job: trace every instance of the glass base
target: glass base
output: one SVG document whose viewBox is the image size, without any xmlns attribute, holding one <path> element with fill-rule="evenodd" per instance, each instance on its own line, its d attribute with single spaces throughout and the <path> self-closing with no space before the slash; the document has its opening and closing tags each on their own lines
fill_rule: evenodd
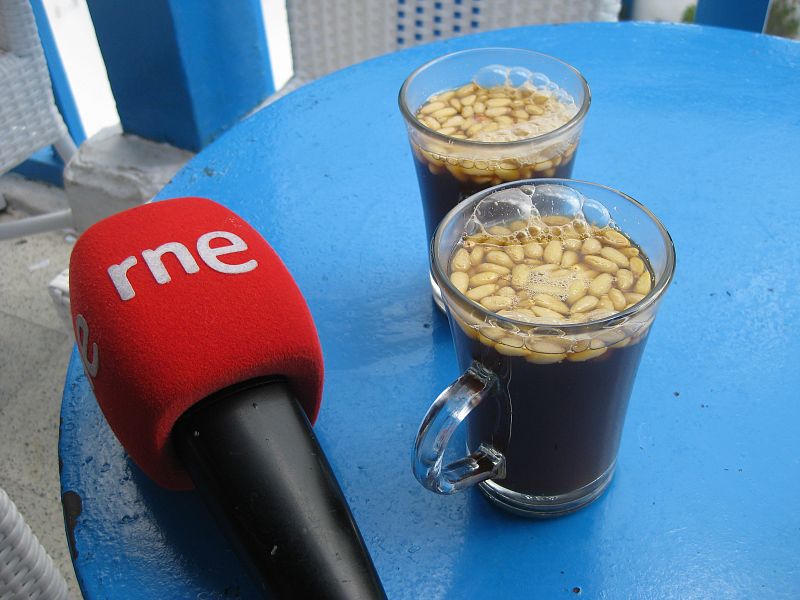
<svg viewBox="0 0 800 600">
<path fill-rule="evenodd" d="M 446 313 L 441 291 L 439 287 L 435 281 L 433 275 L 429 271 L 429 277 L 432 290 L 432 294 L 434 302 L 443 313 Z"/>
<path fill-rule="evenodd" d="M 575 511 L 587 505 L 600 496 L 610 483 L 616 466 L 615 460 L 602 475 L 592 482 L 583 487 L 568 493 L 552 496 L 533 496 L 506 489 L 492 480 L 481 482 L 478 486 L 484 495 L 494 504 L 503 509 L 518 515 L 533 518 L 549 518 L 561 516 Z"/>
</svg>

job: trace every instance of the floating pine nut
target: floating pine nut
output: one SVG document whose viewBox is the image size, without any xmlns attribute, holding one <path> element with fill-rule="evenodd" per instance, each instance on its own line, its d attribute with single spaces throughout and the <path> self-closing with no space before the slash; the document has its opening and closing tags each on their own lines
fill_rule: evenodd
<svg viewBox="0 0 800 600">
<path fill-rule="evenodd" d="M 479 286 L 491 283 L 496 283 L 500 276 L 498 273 L 488 271 L 486 272 L 478 273 L 469 278 L 468 282 L 470 287 L 479 287 Z"/>
<path fill-rule="evenodd" d="M 612 286 L 613 282 L 613 278 L 611 274 L 607 273 L 602 273 L 595 278 L 589 285 L 589 293 L 599 298 L 599 297 L 608 293 Z"/>
<path fill-rule="evenodd" d="M 634 277 L 631 271 L 626 269 L 620 269 L 616 274 L 616 283 L 618 288 L 623 292 L 629 290 L 632 286 L 634 282 Z"/>
<path fill-rule="evenodd" d="M 511 109 L 507 107 L 496 107 L 492 108 L 487 108 L 484 114 L 488 117 L 494 118 L 497 117 L 509 114 L 511 111 Z"/>
<path fill-rule="evenodd" d="M 512 260 L 516 263 L 521 263 L 525 257 L 524 251 L 521 245 L 513 245 L 505 247 L 505 251 Z"/>
<path fill-rule="evenodd" d="M 570 313 L 570 308 L 563 302 L 557 298 L 548 294 L 537 294 L 531 299 L 535 302 L 536 306 L 542 307 L 563 315 L 566 315 Z"/>
<path fill-rule="evenodd" d="M 624 248 L 621 248 L 620 251 L 622 254 L 629 258 L 640 255 L 639 254 L 639 249 L 635 247 L 628 247 Z"/>
<path fill-rule="evenodd" d="M 419 112 L 422 115 L 429 115 L 433 113 L 446 107 L 445 102 L 437 101 L 438 102 L 433 102 L 426 105 L 421 108 Z"/>
<path fill-rule="evenodd" d="M 638 257 L 633 257 L 629 259 L 630 264 L 630 268 L 634 276 L 638 277 L 645 271 L 645 267 L 644 263 L 642 259 Z"/>
<path fill-rule="evenodd" d="M 616 273 L 619 269 L 617 264 L 609 260 L 599 256 L 589 255 L 584 258 L 585 263 L 595 270 L 607 273 Z"/>
<path fill-rule="evenodd" d="M 474 109 L 470 106 L 466 106 L 461 109 L 461 115 L 466 118 L 471 118 L 474 114 Z"/>
<path fill-rule="evenodd" d="M 440 121 L 450 117 L 456 115 L 458 111 L 451 107 L 446 107 L 433 112 L 432 115 L 433 117 Z"/>
<path fill-rule="evenodd" d="M 462 105 L 459 99 L 457 98 L 451 98 L 449 101 L 449 105 L 456 109 L 457 111 L 461 111 Z"/>
<path fill-rule="evenodd" d="M 450 276 L 450 280 L 459 292 L 463 294 L 467 291 L 469 287 L 469 283 L 470 279 L 467 273 L 462 271 L 453 271 Z"/>
<path fill-rule="evenodd" d="M 619 267 L 626 268 L 630 265 L 627 257 L 614 247 L 609 247 L 607 246 L 602 248 L 600 252 L 601 256 L 610 260 L 618 265 Z"/>
<path fill-rule="evenodd" d="M 578 263 L 579 259 L 578 255 L 575 251 L 571 250 L 566 250 L 562 256 L 561 262 L 561 266 L 567 268 L 572 266 Z"/>
<path fill-rule="evenodd" d="M 599 301 L 596 297 L 592 296 L 584 296 L 578 300 L 572 305 L 570 313 L 580 313 L 589 311 L 594 309 L 598 305 Z"/>
<path fill-rule="evenodd" d="M 444 128 L 451 127 L 457 127 L 461 125 L 464 121 L 463 117 L 459 115 L 454 115 L 456 116 L 451 117 L 444 122 L 443 126 Z"/>
<path fill-rule="evenodd" d="M 615 310 L 613 304 L 607 295 L 603 295 L 599 300 L 598 304 L 598 308 L 602 308 L 612 312 Z"/>
<path fill-rule="evenodd" d="M 539 116 L 544 114 L 544 110 L 540 107 L 533 104 L 528 104 L 524 107 L 526 112 L 532 115 Z"/>
<path fill-rule="evenodd" d="M 511 105 L 511 99 L 507 98 L 493 98 L 486 101 L 486 106 L 490 108 L 502 107 L 506 107 Z"/>
<path fill-rule="evenodd" d="M 535 242 L 531 242 L 524 245 L 523 248 L 526 258 L 540 259 L 543 255 L 543 248 L 539 243 Z"/>
<path fill-rule="evenodd" d="M 513 267 L 511 274 L 511 282 L 514 287 L 520 288 L 524 288 L 527 284 L 530 274 L 530 269 L 527 265 L 521 264 Z"/>
<path fill-rule="evenodd" d="M 627 237 L 615 230 L 607 227 L 606 229 L 602 230 L 600 234 L 606 244 L 619 248 L 630 246 L 630 242 Z"/>
<path fill-rule="evenodd" d="M 577 238 L 569 238 L 564 240 L 564 247 L 569 250 L 576 252 L 580 251 L 582 245 L 582 241 Z"/>
<path fill-rule="evenodd" d="M 531 307 L 531 309 L 537 317 L 544 318 L 548 318 L 553 320 L 553 322 L 559 322 L 563 320 L 563 316 L 557 312 L 545 307 L 536 305 Z"/>
<path fill-rule="evenodd" d="M 441 124 L 435 118 L 431 117 L 423 117 L 422 122 L 430 128 L 434 130 L 437 130 L 441 128 Z"/>
<path fill-rule="evenodd" d="M 485 252 L 483 247 L 477 246 L 470 253 L 470 262 L 472 266 L 476 266 L 480 264 L 483 260 Z"/>
<path fill-rule="evenodd" d="M 478 273 L 483 272 L 493 272 L 498 274 L 502 276 L 510 274 L 511 270 L 510 268 L 489 262 L 485 262 L 474 268 Z"/>
<path fill-rule="evenodd" d="M 641 301 L 645 296 L 642 294 L 632 292 L 623 293 L 629 305 L 635 304 Z"/>
<path fill-rule="evenodd" d="M 498 342 L 495 347 L 498 353 L 512 357 L 516 356 L 519 357 L 526 356 L 530 353 L 523 347 L 517 347 L 513 345 L 510 345 L 516 338 L 512 336 L 507 336 Z"/>
<path fill-rule="evenodd" d="M 652 286 L 651 277 L 648 272 L 643 272 L 637 280 L 634 289 L 634 293 L 646 295 L 650 291 Z"/>
<path fill-rule="evenodd" d="M 605 346 L 601 348 L 593 349 L 588 349 L 581 352 L 578 352 L 567 354 L 566 359 L 572 362 L 583 362 L 597 357 L 603 354 L 608 350 Z"/>
<path fill-rule="evenodd" d="M 608 296 L 611 301 L 613 305 L 614 310 L 619 311 L 623 310 L 627 302 L 622 292 L 616 288 L 611 288 L 608 293 Z"/>
<path fill-rule="evenodd" d="M 470 126 L 466 132 L 469 137 L 473 137 L 485 127 L 482 123 L 477 123 L 475 124 Z"/>
<path fill-rule="evenodd" d="M 516 298 L 516 292 L 513 287 L 509 286 L 505 286 L 498 290 L 497 295 L 509 297 Z"/>
<path fill-rule="evenodd" d="M 572 282 L 567 289 L 567 304 L 572 305 L 587 294 L 587 288 L 586 283 L 580 279 Z"/>
<path fill-rule="evenodd" d="M 485 104 L 482 102 L 475 102 L 474 104 L 474 108 L 475 114 L 484 114 L 486 109 Z"/>
<path fill-rule="evenodd" d="M 486 260 L 491 263 L 505 267 L 509 270 L 514 267 L 514 263 L 512 259 L 504 252 L 497 250 L 491 250 L 486 255 Z"/>
<path fill-rule="evenodd" d="M 498 286 L 495 284 L 487 284 L 468 290 L 465 295 L 470 299 L 475 301 L 479 301 L 484 298 L 493 294 L 497 290 Z"/>
<path fill-rule="evenodd" d="M 455 96 L 458 98 L 462 98 L 467 97 L 472 94 L 476 88 L 476 86 L 474 83 L 470 83 L 458 88 L 455 92 Z"/>
<path fill-rule="evenodd" d="M 472 94 L 467 96 L 461 99 L 462 108 L 463 107 L 467 107 L 472 106 L 475 102 L 477 98 L 476 94 Z"/>
<path fill-rule="evenodd" d="M 551 240 L 544 249 L 543 256 L 544 260 L 548 263 L 559 264 L 563 255 L 563 250 L 561 242 L 558 240 Z"/>
<path fill-rule="evenodd" d="M 469 254 L 464 248 L 460 248 L 454 255 L 451 264 L 451 270 L 456 271 L 466 271 L 470 268 L 471 264 L 469 258 Z"/>
<path fill-rule="evenodd" d="M 496 311 L 510 308 L 513 302 L 513 298 L 507 296 L 497 295 L 489 295 L 491 296 L 486 296 L 480 299 L 480 303 L 485 307 L 492 312 L 498 312 Z"/>
</svg>

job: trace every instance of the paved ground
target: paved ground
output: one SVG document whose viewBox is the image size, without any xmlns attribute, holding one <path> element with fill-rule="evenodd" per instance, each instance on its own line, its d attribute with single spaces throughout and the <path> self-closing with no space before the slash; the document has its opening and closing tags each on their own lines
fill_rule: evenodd
<svg viewBox="0 0 800 600">
<path fill-rule="evenodd" d="M 0 242 L 0 486 L 7 492 L 33 531 L 67 579 L 74 597 L 80 598 L 68 552 L 61 509 L 57 453 L 60 401 L 66 369 L 72 347 L 72 341 L 47 292 L 48 282 L 67 266 L 73 239 L 67 232 L 54 232 Z M 26 215 L 12 202 L 11 206 L 0 214 L 0 223 Z M 0 194 L 3 190 L 3 178 L 0 178 Z"/>
</svg>

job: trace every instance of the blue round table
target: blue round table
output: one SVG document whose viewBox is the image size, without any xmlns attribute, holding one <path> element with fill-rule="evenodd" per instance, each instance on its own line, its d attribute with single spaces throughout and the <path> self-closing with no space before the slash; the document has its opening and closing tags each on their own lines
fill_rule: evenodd
<svg viewBox="0 0 800 600">
<path fill-rule="evenodd" d="M 306 297 L 318 327 L 326 363 L 324 403 L 316 428 L 391 598 L 719 598 L 797 598 L 800 594 L 800 334 L 800 254 L 796 238 L 800 221 L 800 43 L 730 30 L 675 25 L 622 23 L 526 27 L 476 35 L 399 52 L 340 71 L 288 95 L 235 127 L 193 160 L 158 197 L 207 196 L 228 205 L 256 227 L 283 258 Z M 410 473 L 410 451 L 417 427 L 430 402 L 458 374 L 447 322 L 431 301 L 423 220 L 412 160 L 395 95 L 406 75 L 423 62 L 449 51 L 487 45 L 531 48 L 563 58 L 585 73 L 594 97 L 573 176 L 622 189 L 650 207 L 672 233 L 678 253 L 677 273 L 650 338 L 628 412 L 616 476 L 605 496 L 579 513 L 549 521 L 526 521 L 495 509 L 475 490 L 446 498 L 423 490 Z M 64 390 L 60 446 L 67 529 L 78 579 L 86 599 L 253 598 L 253 588 L 197 496 L 157 488 L 128 460 L 101 416 L 76 356 L 72 357 Z"/>
</svg>

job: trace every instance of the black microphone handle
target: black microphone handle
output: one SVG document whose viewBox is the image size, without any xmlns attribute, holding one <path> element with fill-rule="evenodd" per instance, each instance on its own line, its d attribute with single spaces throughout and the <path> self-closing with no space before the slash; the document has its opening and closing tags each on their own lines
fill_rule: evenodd
<svg viewBox="0 0 800 600">
<path fill-rule="evenodd" d="M 283 379 L 255 379 L 221 391 L 203 400 L 180 417 L 173 430 L 172 441 L 179 457 L 201 495 L 255 578 L 265 597 L 328 599 L 332 600 L 385 599 L 385 592 L 343 494 L 317 441 L 307 417 Z"/>
</svg>

